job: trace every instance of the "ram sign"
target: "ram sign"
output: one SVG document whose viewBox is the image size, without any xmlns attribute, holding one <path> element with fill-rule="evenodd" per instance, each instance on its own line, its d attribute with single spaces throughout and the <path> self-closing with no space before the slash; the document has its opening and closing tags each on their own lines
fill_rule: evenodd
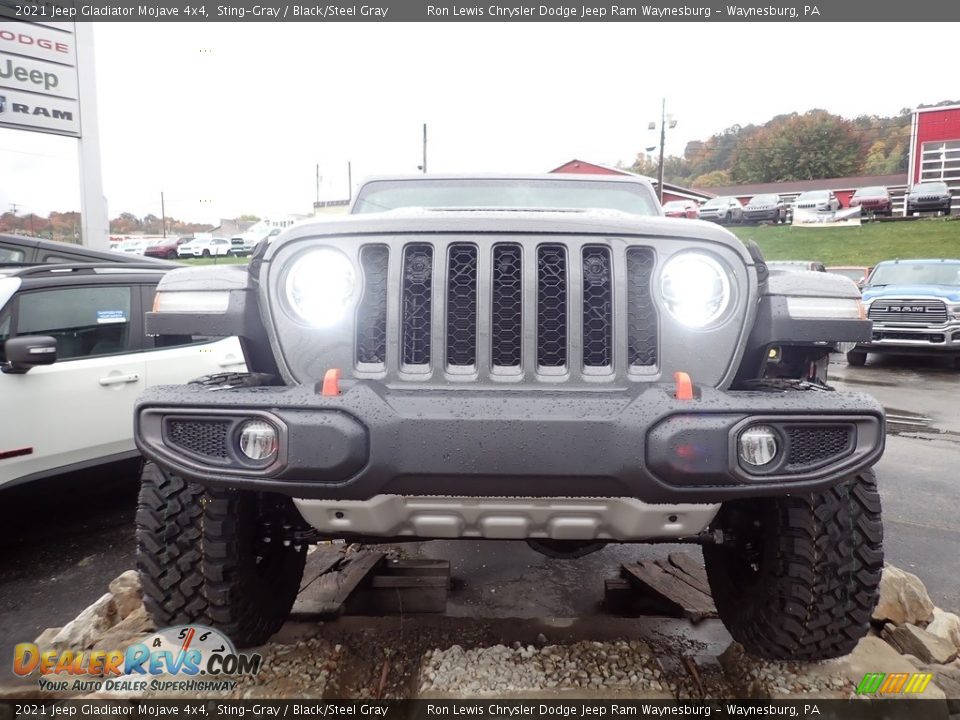
<svg viewBox="0 0 960 720">
<path fill-rule="evenodd" d="M 81 133 L 75 34 L 72 23 L 58 23 L 56 27 L 13 21 L 0 21 L 0 127 L 5 127 L 80 137 Z"/>
</svg>

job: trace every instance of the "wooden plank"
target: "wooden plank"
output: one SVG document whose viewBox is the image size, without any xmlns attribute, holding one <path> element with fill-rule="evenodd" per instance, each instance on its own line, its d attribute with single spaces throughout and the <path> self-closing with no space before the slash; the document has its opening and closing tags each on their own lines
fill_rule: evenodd
<svg viewBox="0 0 960 720">
<path fill-rule="evenodd" d="M 344 553 L 342 549 L 327 548 L 318 548 L 317 550 L 307 555 L 303 576 L 299 592 L 302 592 L 322 575 L 333 569 L 344 557 Z"/>
<path fill-rule="evenodd" d="M 340 612 L 346 600 L 373 568 L 383 560 L 383 553 L 370 551 L 362 551 L 344 559 L 336 569 L 320 576 L 302 591 L 294 604 L 291 614 L 299 617 L 336 614 Z"/>
<path fill-rule="evenodd" d="M 428 613 L 445 612 L 450 578 L 449 561 L 425 559 L 386 561 L 376 569 L 348 599 L 345 612 L 355 615 L 370 615 Z"/>
<path fill-rule="evenodd" d="M 682 609 L 671 603 L 664 603 L 652 595 L 639 593 L 634 588 L 633 584 L 623 578 L 607 578 L 604 584 L 604 610 L 610 614 L 631 617 L 641 616 L 682 617 Z"/>
<path fill-rule="evenodd" d="M 696 622 L 708 617 L 716 617 L 716 610 L 711 597 L 669 573 L 652 561 L 641 561 L 637 563 L 626 563 L 622 565 L 624 577 L 632 583 L 635 589 L 645 594 L 650 594 L 679 611 L 681 616 L 686 617 Z"/>
<path fill-rule="evenodd" d="M 668 554 L 668 560 L 669 564 L 677 568 L 690 578 L 689 582 L 708 595 L 711 593 L 707 576 L 704 566 L 691 555 L 683 552 L 676 552 Z"/>
</svg>

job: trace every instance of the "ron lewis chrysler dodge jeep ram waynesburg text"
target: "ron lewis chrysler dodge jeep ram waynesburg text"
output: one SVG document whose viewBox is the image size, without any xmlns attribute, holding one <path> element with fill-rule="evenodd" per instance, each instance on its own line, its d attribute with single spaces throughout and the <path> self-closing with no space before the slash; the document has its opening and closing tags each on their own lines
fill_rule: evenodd
<svg viewBox="0 0 960 720">
<path fill-rule="evenodd" d="M 147 325 L 152 334 L 240 336 L 250 373 L 211 377 L 185 385 L 153 387 L 140 396 L 135 417 L 137 443 L 150 462 L 144 468 L 138 515 L 138 555 L 147 606 L 159 625 L 199 622 L 217 627 L 243 646 L 265 641 L 283 623 L 299 588 L 307 544 L 334 537 L 374 543 L 413 538 L 522 539 L 550 555 L 575 557 L 610 542 L 679 541 L 701 543 L 715 604 L 730 633 L 754 654 L 771 658 L 827 658 L 847 653 L 867 631 L 883 564 L 880 501 L 871 467 L 883 451 L 884 415 L 868 395 L 830 391 L 825 379 L 829 353 L 842 345 L 871 339 L 856 288 L 848 280 L 823 273 L 768 273 L 759 250 L 712 223 L 664 219 L 648 182 L 608 183 L 612 195 L 646 197 L 646 215 L 612 210 L 576 210 L 576 189 L 594 192 L 605 182 L 552 176 L 548 179 L 483 178 L 472 210 L 467 206 L 469 181 L 460 179 L 458 208 L 409 208 L 296 225 L 257 249 L 249 266 L 178 268 L 164 278 Z M 526 196 L 525 207 L 492 209 L 485 197 Z"/>
</svg>

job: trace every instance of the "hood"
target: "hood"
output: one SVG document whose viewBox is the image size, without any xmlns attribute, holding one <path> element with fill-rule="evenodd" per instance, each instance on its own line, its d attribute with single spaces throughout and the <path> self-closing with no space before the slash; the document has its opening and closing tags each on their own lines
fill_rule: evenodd
<svg viewBox="0 0 960 720">
<path fill-rule="evenodd" d="M 948 302 L 960 302 L 960 286 L 944 285 L 888 285 L 886 286 L 864 288 L 862 295 L 864 301 L 882 298 L 895 298 L 919 296 L 928 296 L 940 298 Z"/>
</svg>

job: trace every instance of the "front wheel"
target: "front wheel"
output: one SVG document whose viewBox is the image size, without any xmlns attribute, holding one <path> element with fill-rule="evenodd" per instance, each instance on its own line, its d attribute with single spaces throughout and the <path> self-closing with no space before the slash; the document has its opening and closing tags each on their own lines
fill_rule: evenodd
<svg viewBox="0 0 960 720">
<path fill-rule="evenodd" d="M 883 564 L 881 506 L 874 473 L 868 469 L 833 487 L 813 494 L 755 499 L 725 503 L 714 524 L 723 531 L 727 543 L 704 546 L 705 568 L 718 613 L 733 638 L 754 656 L 775 660 L 814 661 L 847 655 L 869 630 L 871 614 L 876 603 Z"/>
<path fill-rule="evenodd" d="M 225 633 L 240 648 L 262 644 L 282 626 L 297 596 L 305 561 L 305 549 L 267 540 L 267 518 L 290 510 L 290 500 L 251 492 L 196 486 L 150 462 L 143 469 L 136 519 L 137 565 L 144 591 L 144 604 L 158 627 L 195 623 L 210 626 Z"/>
<path fill-rule="evenodd" d="M 868 353 L 860 351 L 850 351 L 846 353 L 847 362 L 850 366 L 861 367 L 865 365 Z"/>
</svg>

